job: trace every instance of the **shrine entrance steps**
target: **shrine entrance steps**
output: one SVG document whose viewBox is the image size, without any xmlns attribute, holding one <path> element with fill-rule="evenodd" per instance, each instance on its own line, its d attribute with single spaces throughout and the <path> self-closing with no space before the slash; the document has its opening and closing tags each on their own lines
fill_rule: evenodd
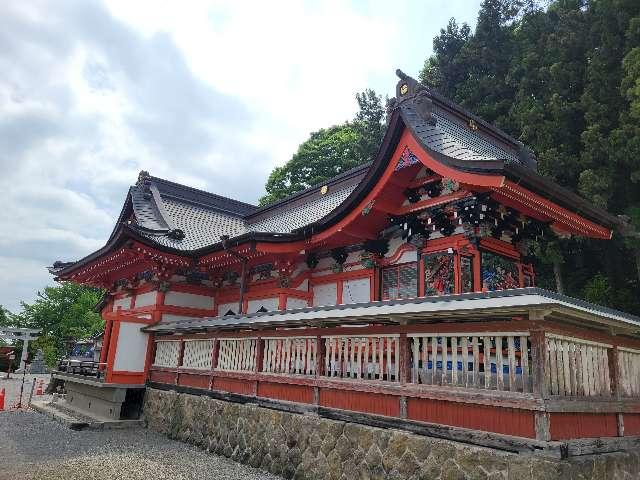
<svg viewBox="0 0 640 480">
<path fill-rule="evenodd" d="M 88 415 L 87 413 L 72 409 L 63 400 L 63 396 L 55 396 L 52 401 L 36 401 L 31 403 L 31 408 L 52 418 L 62 424 L 73 430 L 81 430 L 85 429 L 100 430 L 127 428 L 140 426 L 144 423 L 140 420 L 116 420 L 95 415 Z"/>
</svg>

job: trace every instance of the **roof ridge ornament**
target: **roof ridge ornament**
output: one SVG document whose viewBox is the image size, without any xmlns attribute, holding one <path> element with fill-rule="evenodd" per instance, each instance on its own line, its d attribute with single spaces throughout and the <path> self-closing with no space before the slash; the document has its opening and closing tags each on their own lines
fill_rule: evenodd
<svg viewBox="0 0 640 480">
<path fill-rule="evenodd" d="M 436 119 L 433 114 L 434 106 L 430 96 L 429 90 L 412 77 L 397 69 L 396 74 L 400 79 L 396 86 L 396 99 L 391 99 L 388 106 L 392 109 L 398 108 L 403 102 L 412 101 L 417 115 L 430 125 L 436 125 Z"/>
<path fill-rule="evenodd" d="M 136 186 L 141 186 L 141 185 L 149 182 L 151 178 L 151 177 L 148 171 L 142 170 L 139 173 L 138 178 L 136 184 Z"/>
</svg>

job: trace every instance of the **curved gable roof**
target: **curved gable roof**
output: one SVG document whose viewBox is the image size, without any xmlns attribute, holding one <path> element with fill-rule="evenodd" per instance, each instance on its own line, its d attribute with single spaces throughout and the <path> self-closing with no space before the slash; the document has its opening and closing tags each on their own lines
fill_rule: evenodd
<svg viewBox="0 0 640 480">
<path fill-rule="evenodd" d="M 386 133 L 375 160 L 334 177 L 323 184 L 315 186 L 270 205 L 259 207 L 176 183 L 141 172 L 137 184 L 131 187 L 117 225 L 105 247 L 74 264 L 60 269 L 56 273 L 66 273 L 104 253 L 123 236 L 129 236 L 174 253 L 192 256 L 222 249 L 221 236 L 228 235 L 234 244 L 254 239 L 276 242 L 299 240 L 333 225 L 358 206 L 386 170 L 403 131 L 407 129 L 422 148 L 437 161 L 457 171 L 507 177 L 530 186 L 537 192 L 561 205 L 580 212 L 587 218 L 610 228 L 619 223 L 618 219 L 537 174 L 535 157 L 521 143 L 433 91 L 429 90 L 410 77 L 398 72 L 397 98 L 391 100 Z M 327 185 L 328 191 L 321 195 L 321 187 Z"/>
</svg>

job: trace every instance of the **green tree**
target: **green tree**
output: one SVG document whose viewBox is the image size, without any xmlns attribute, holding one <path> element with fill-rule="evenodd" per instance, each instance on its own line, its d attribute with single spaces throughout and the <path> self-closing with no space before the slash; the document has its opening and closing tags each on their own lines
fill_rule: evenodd
<svg viewBox="0 0 640 480">
<path fill-rule="evenodd" d="M 310 187 L 321 183 L 332 177 L 371 160 L 375 157 L 384 133 L 384 111 L 381 97 L 370 89 L 356 95 L 359 110 L 353 121 L 312 132 L 309 139 L 300 145 L 298 150 L 288 162 L 281 167 L 276 167 L 269 176 L 265 187 L 267 194 L 260 199 L 260 205 L 269 204 Z"/>
<path fill-rule="evenodd" d="M 39 292 L 36 300 L 30 304 L 22 302 L 22 311 L 14 316 L 16 325 L 25 328 L 42 329 L 40 337 L 30 344 L 30 349 L 36 350 L 42 348 L 48 365 L 53 365 L 58 357 L 62 356 L 65 352 L 65 342 L 69 340 L 77 340 L 89 337 L 102 331 L 104 324 L 99 314 L 94 312 L 94 308 L 100 299 L 102 294 L 100 290 L 68 282 L 64 282 L 59 285 L 45 288 L 44 292 Z"/>
<path fill-rule="evenodd" d="M 0 306 L 0 327 L 3 327 L 12 326 L 11 313 L 1 305 Z M 6 345 L 6 341 L 4 339 L 0 338 L 0 346 L 2 346 Z"/>
<path fill-rule="evenodd" d="M 481 7 L 475 32 L 458 27 L 453 19 L 434 41 L 434 53 L 426 62 L 420 76 L 422 81 L 521 140 L 536 152 L 539 172 L 614 213 L 630 217 L 629 227 L 609 241 L 550 238 L 538 247 L 536 268 L 538 285 L 554 285 L 568 294 L 596 299 L 605 304 L 640 313 L 640 299 L 637 293 L 640 283 L 640 187 L 640 12 L 638 0 L 551 0 L 544 9 L 536 0 L 485 0 Z"/>
</svg>

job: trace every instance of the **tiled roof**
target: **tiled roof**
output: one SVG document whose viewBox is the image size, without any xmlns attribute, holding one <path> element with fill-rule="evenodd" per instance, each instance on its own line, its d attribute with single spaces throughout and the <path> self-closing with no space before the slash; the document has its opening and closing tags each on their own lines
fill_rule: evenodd
<svg viewBox="0 0 640 480">
<path fill-rule="evenodd" d="M 321 195 L 319 185 L 293 195 L 272 205 L 259 207 L 144 174 L 131 191 L 131 195 L 137 228 L 140 234 L 163 246 L 183 251 L 196 250 L 219 243 L 223 234 L 231 238 L 250 233 L 290 234 L 329 215 L 348 198 L 368 172 L 370 165 L 363 165 L 327 181 L 330 190 Z M 468 123 L 470 114 L 434 93 L 427 90 L 412 79 L 410 93 L 398 103 L 401 118 L 427 149 L 449 159 L 455 160 L 471 169 L 483 162 L 522 163 L 517 141 L 478 120 L 483 127 L 472 129 Z M 424 96 L 429 98 L 428 111 L 425 115 Z"/>
<path fill-rule="evenodd" d="M 242 217 L 229 215 L 210 208 L 202 207 L 172 199 L 163 197 L 162 201 L 166 213 L 174 223 L 175 227 L 184 233 L 184 239 L 178 239 L 165 235 L 155 235 L 148 233 L 142 233 L 161 245 L 181 250 L 194 250 L 218 243 L 222 234 L 233 237 L 246 233 L 245 223 Z"/>
<path fill-rule="evenodd" d="M 303 203 L 290 207 L 292 208 L 279 209 L 272 214 L 264 218 L 248 224 L 249 230 L 259 232 L 267 232 L 290 233 L 295 230 L 320 219 L 332 211 L 346 199 L 355 188 L 357 184 L 353 184 L 340 189 L 326 194 L 322 196 L 317 196 L 308 202 Z"/>
<path fill-rule="evenodd" d="M 128 224 L 141 235 L 160 245 L 183 251 L 195 250 L 219 243 L 223 235 L 233 238 L 249 232 L 272 233 L 290 233 L 323 218 L 344 201 L 354 189 L 367 170 L 367 166 L 361 166 L 340 175 L 326 183 L 328 190 L 324 195 L 320 191 L 320 186 L 309 188 L 273 205 L 260 208 L 252 205 L 208 193 L 151 176 L 143 172 L 137 184 L 131 187 L 130 193 L 134 214 L 133 223 Z"/>
</svg>

